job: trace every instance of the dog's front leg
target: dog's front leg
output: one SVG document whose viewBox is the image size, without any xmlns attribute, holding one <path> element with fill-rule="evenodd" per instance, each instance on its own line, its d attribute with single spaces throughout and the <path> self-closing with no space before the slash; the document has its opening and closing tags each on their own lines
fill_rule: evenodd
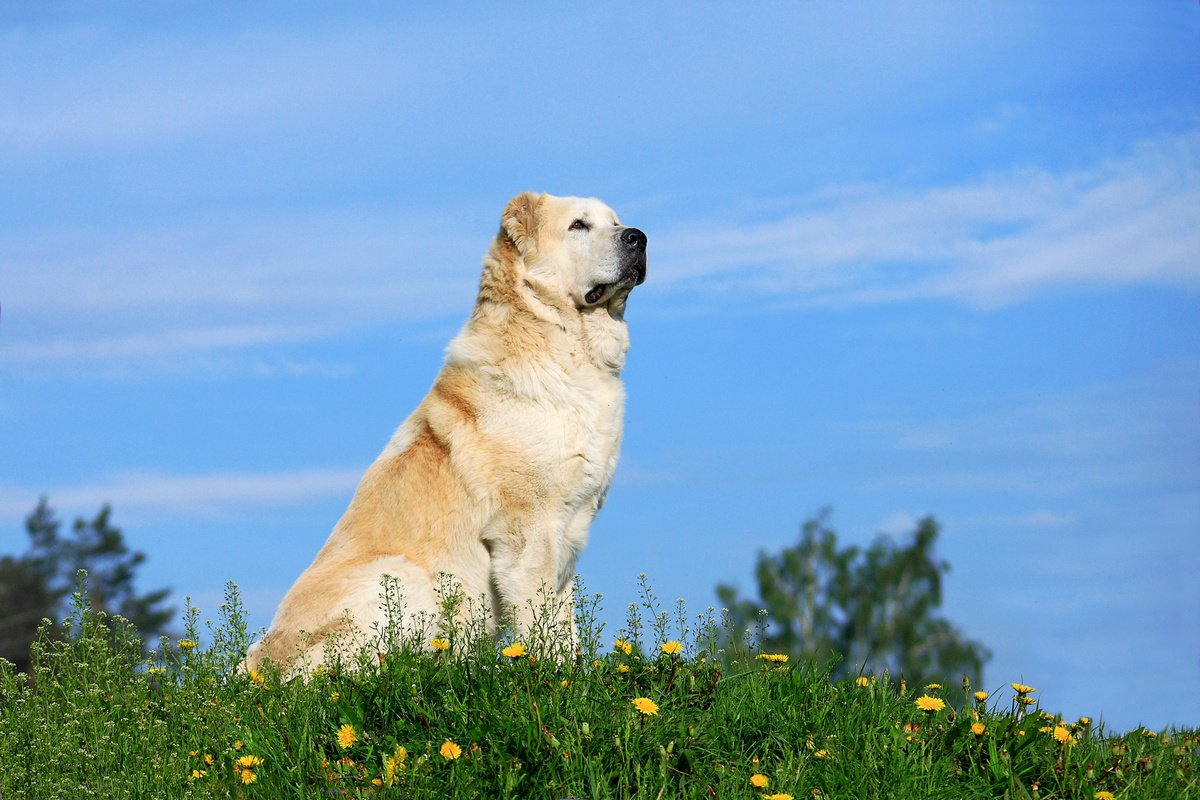
<svg viewBox="0 0 1200 800">
<path fill-rule="evenodd" d="M 560 581 L 557 533 L 552 524 L 527 522 L 519 526 L 513 526 L 490 541 L 492 582 L 518 637 L 522 639 L 540 639 L 555 645 L 568 644 L 573 652 L 575 637 L 573 605 L 573 580 Z"/>
</svg>

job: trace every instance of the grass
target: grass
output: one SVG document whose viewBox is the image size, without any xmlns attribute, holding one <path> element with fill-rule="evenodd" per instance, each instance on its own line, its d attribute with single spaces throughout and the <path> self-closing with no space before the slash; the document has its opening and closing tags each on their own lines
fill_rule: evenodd
<svg viewBox="0 0 1200 800">
<path fill-rule="evenodd" d="M 385 656 L 371 646 L 308 680 L 290 679 L 274 670 L 247 674 L 236 669 L 248 643 L 244 612 L 232 585 L 216 622 L 202 638 L 197 612 L 188 605 L 184 636 L 144 658 L 137 634 L 119 620 L 93 614 L 78 599 L 64 640 L 40 640 L 31 677 L 0 669 L 0 797 L 37 799 L 102 797 L 153 798 L 648 798 L 1056 798 L 1179 798 L 1200 796 L 1200 731 L 1193 729 L 1107 735 L 1101 726 L 1043 713 L 1029 690 L 1005 708 L 976 697 L 964 678 L 949 689 L 906 686 L 881 675 L 831 683 L 823 670 L 743 647 L 720 652 L 721 630 L 711 612 L 689 621 L 681 605 L 672 616 L 660 611 L 648 591 L 612 638 L 596 620 L 598 597 L 587 598 L 579 607 L 580 652 L 555 651 L 556 631 L 535 631 L 526 642 L 446 628 L 437 649 L 394 631 Z"/>
</svg>

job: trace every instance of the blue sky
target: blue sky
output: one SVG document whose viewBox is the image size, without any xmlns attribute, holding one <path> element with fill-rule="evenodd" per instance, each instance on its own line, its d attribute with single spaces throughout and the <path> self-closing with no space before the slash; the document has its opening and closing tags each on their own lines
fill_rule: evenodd
<svg viewBox="0 0 1200 800">
<path fill-rule="evenodd" d="M 863 544 L 931 512 L 944 524 L 946 615 L 993 650 L 986 687 L 1025 680 L 1051 710 L 1102 717 L 1117 728 L 1200 723 L 1200 93 L 1200 6 L 1163 2 L 955 3 L 607 4 L 602 8 L 463 4 L 399 10 L 385 4 L 257 4 L 147 10 L 136 4 L 24 4 L 0 9 L 0 529 L 0 553 L 24 550 L 23 519 L 43 493 L 66 519 L 111 502 L 130 543 L 148 554 L 141 587 L 168 585 L 213 616 L 225 581 L 237 581 L 260 626 L 341 513 L 360 474 L 430 385 L 446 345 L 471 309 L 480 260 L 508 197 L 523 189 L 598 196 L 650 236 L 649 278 L 631 297 L 626 439 L 617 479 L 579 569 L 617 621 L 644 571 L 661 598 L 704 610 L 718 581 L 750 589 L 754 555 L 793 543 L 801 522 L 826 505 L 843 540 Z"/>
</svg>

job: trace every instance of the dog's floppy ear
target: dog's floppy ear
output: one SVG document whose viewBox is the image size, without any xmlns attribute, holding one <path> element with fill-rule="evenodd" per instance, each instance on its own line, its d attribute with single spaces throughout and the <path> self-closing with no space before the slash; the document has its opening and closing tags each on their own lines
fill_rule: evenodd
<svg viewBox="0 0 1200 800">
<path fill-rule="evenodd" d="M 545 195 L 538 195 L 531 192 L 524 192 L 511 199 L 502 214 L 501 231 L 512 243 L 523 258 L 531 255 L 536 251 L 536 238 L 538 210 Z"/>
</svg>

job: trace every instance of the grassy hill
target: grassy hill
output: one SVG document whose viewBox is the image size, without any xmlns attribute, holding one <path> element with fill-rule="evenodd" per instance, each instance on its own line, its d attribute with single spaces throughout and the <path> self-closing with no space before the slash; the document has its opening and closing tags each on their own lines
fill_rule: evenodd
<svg viewBox="0 0 1200 800">
<path fill-rule="evenodd" d="M 1200 733 L 1196 729 L 1110 733 L 1088 720 L 1066 720 L 1038 706 L 1036 688 L 1017 686 L 1017 699 L 1001 707 L 961 676 L 948 676 L 944 686 L 908 686 L 882 675 L 831 683 L 821 669 L 747 646 L 719 650 L 720 630 L 710 614 L 689 621 L 682 611 L 643 618 L 635 604 L 624 628 L 607 637 L 595 621 L 596 597 L 580 605 L 580 651 L 563 654 L 549 629 L 519 643 L 449 630 L 436 643 L 394 640 L 386 655 L 371 647 L 306 681 L 268 671 L 247 674 L 236 669 L 248 639 L 238 594 L 231 585 L 217 623 L 202 636 L 196 610 L 188 608 L 183 637 L 144 657 L 135 631 L 77 605 L 65 640 L 38 643 L 33 676 L 0 673 L 0 798 L 550 798 L 734 799 L 791 798 L 1180 798 L 1200 796 Z"/>
</svg>

